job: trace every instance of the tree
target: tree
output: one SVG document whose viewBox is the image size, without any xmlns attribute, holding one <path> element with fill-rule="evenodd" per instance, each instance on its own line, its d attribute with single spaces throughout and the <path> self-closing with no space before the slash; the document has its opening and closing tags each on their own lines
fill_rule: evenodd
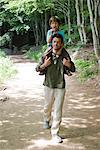
<svg viewBox="0 0 100 150">
<path fill-rule="evenodd" d="M 99 21 L 99 26 L 98 23 L 98 19 L 100 21 L 100 1 L 98 0 L 87 0 L 87 3 L 90 17 L 90 21 L 92 33 L 93 39 L 94 50 L 98 61 L 100 65 L 100 25 L 99 27 L 100 23 Z"/>
<path fill-rule="evenodd" d="M 1 6 L 0 13 L 0 20 L 5 24 L 9 24 L 9 31 L 13 32 L 14 31 L 18 34 L 24 34 L 24 33 L 29 31 L 29 30 L 33 31 L 34 36 L 36 45 L 40 44 L 42 40 L 43 41 L 44 40 L 43 37 L 45 37 L 47 30 L 47 23 L 49 10 L 53 7 L 52 0 L 33 0 L 1 0 L 0 2 Z M 41 27 L 41 23 L 42 21 L 42 25 Z M 42 18 L 43 20 L 40 19 Z M 44 25 L 43 23 L 44 21 Z"/>
<path fill-rule="evenodd" d="M 8 32 L 10 32 L 10 36 L 13 36 L 12 32 L 19 34 L 24 34 L 30 32 L 32 33 L 35 40 L 33 43 L 35 43 L 35 45 L 39 45 L 42 43 L 46 42 L 45 40 L 48 27 L 48 21 L 51 16 L 51 15 L 55 15 L 59 16 L 63 24 L 62 28 L 65 32 L 65 37 L 67 42 L 77 42 L 80 40 L 83 44 L 87 42 L 87 38 L 86 36 L 89 31 L 87 30 L 89 26 L 89 30 L 91 28 L 90 33 L 92 30 L 92 34 L 93 40 L 94 49 L 97 59 L 100 60 L 100 0 L 58 0 L 8 0 L 1 0 L 0 3 L 0 29 L 7 26 L 7 33 Z M 90 16 L 90 21 L 89 19 Z M 78 30 L 79 32 L 76 31 Z M 80 39 L 79 38 L 80 35 Z"/>
<path fill-rule="evenodd" d="M 87 41 L 86 36 L 84 24 L 84 12 L 83 14 L 84 9 L 83 4 L 83 0 L 78 1 L 80 0 L 76 0 L 76 7 L 77 21 L 78 29 L 80 37 L 82 44 L 86 44 Z M 80 6 L 80 7 L 79 8 L 79 6 Z"/>
<path fill-rule="evenodd" d="M 67 38 L 68 42 L 66 43 L 71 44 L 72 42 L 71 34 L 72 26 L 72 22 L 73 24 L 72 20 L 74 19 L 70 19 L 74 17 L 72 15 L 71 17 L 72 10 L 71 12 L 72 6 L 73 5 L 70 5 L 74 3 L 70 1 L 72 0 L 66 0 L 68 1 L 64 0 L 63 1 L 61 0 L 57 1 L 57 0 L 53 3 L 55 4 L 54 7 L 55 5 L 54 9 L 58 12 L 58 15 L 60 11 L 61 12 L 60 17 L 62 13 L 63 15 L 63 17 L 65 22 L 63 22 L 67 25 L 65 26 L 69 29 L 64 29 L 67 30 Z"/>
</svg>

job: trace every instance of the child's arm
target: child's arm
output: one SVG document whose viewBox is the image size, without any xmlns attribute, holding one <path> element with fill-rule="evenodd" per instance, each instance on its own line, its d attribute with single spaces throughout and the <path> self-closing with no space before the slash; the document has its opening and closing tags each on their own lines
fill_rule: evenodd
<svg viewBox="0 0 100 150">
<path fill-rule="evenodd" d="M 51 28 L 47 33 L 47 44 L 48 44 L 52 42 L 52 36 L 56 33 L 58 32 L 52 30 Z"/>
<path fill-rule="evenodd" d="M 51 43 L 52 39 L 52 34 L 53 36 L 52 30 L 49 30 L 47 33 L 47 44 Z"/>
</svg>

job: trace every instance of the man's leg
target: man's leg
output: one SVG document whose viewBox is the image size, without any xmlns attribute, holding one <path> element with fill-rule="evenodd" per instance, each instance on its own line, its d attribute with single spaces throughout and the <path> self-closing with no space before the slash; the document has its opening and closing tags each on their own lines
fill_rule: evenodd
<svg viewBox="0 0 100 150">
<path fill-rule="evenodd" d="M 56 139 L 57 140 L 59 141 L 57 142 L 61 142 L 61 138 L 58 136 L 60 124 L 61 123 L 62 113 L 63 102 L 64 102 L 65 89 L 55 89 L 54 97 L 55 97 L 54 107 L 53 118 L 51 130 L 52 138 Z"/>
<path fill-rule="evenodd" d="M 44 88 L 45 97 L 44 106 L 44 128 L 48 128 L 50 127 L 47 125 L 51 119 L 52 106 L 54 102 L 54 90 L 46 86 Z M 47 126 L 48 127 L 46 127 L 46 126 Z"/>
</svg>

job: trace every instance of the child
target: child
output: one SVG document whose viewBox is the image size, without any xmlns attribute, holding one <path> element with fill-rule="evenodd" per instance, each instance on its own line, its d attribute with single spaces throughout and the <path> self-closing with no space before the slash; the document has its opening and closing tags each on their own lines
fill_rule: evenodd
<svg viewBox="0 0 100 150">
<path fill-rule="evenodd" d="M 47 35 L 47 43 L 48 49 L 49 51 L 52 47 L 52 36 L 56 33 L 61 34 L 63 38 L 63 44 L 64 42 L 64 32 L 61 30 L 59 30 L 60 23 L 60 19 L 56 16 L 52 16 L 49 20 L 49 24 L 51 28 L 52 29 L 48 30 Z M 73 75 L 72 74 L 70 71 L 70 69 L 69 71 L 67 67 L 66 74 L 69 76 Z M 68 56 L 67 52 L 64 52 L 65 55 L 65 58 L 67 58 L 67 54 Z M 42 72 L 41 71 L 40 75 L 44 74 Z M 49 52 L 48 50 L 47 53 Z M 63 50 L 64 51 L 64 48 Z"/>
<path fill-rule="evenodd" d="M 46 56 L 42 58 L 42 62 L 39 63 L 36 68 L 36 71 L 46 70 L 45 73 L 45 77 L 43 85 L 44 85 L 45 98 L 44 105 L 44 126 L 42 126 L 46 129 L 50 128 L 50 124 L 51 118 L 52 116 L 51 133 L 52 137 L 52 141 L 56 143 L 60 143 L 62 142 L 62 138 L 59 135 L 59 131 L 62 115 L 62 109 L 64 100 L 65 90 L 65 85 L 64 70 L 64 66 L 68 67 L 69 69 L 73 68 L 71 63 L 71 59 L 69 55 L 67 59 L 64 58 L 63 53 L 63 36 L 62 38 L 61 34 L 54 34 L 52 38 L 52 49 L 47 58 L 47 54 Z M 52 111 L 52 107 L 53 109 L 53 114 L 51 117 Z"/>
<path fill-rule="evenodd" d="M 51 49 L 52 45 L 52 36 L 56 33 L 58 33 L 62 35 L 63 39 L 64 42 L 64 32 L 60 30 L 59 29 L 60 23 L 60 19 L 56 16 L 52 16 L 49 20 L 49 24 L 51 29 L 49 31 L 48 29 L 47 36 L 47 44 L 49 49 Z"/>
</svg>

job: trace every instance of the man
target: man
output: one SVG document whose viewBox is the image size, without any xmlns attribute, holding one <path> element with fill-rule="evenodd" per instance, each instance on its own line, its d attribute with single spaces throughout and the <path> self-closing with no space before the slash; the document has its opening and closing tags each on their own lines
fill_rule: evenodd
<svg viewBox="0 0 100 150">
<path fill-rule="evenodd" d="M 44 105 L 44 128 L 50 128 L 50 125 L 52 109 L 53 107 L 53 111 L 51 129 L 52 141 L 57 142 L 55 143 L 60 143 L 62 142 L 62 138 L 59 135 L 59 129 L 61 121 L 62 115 L 62 109 L 64 100 L 65 90 L 65 84 L 64 73 L 65 71 L 64 66 L 68 67 L 68 68 L 73 70 L 73 66 L 72 65 L 70 56 L 68 54 L 68 58 L 66 59 L 64 58 L 63 49 L 63 36 L 62 38 L 61 34 L 54 34 L 52 37 L 52 50 L 48 57 L 46 54 L 45 57 L 42 58 L 42 62 L 39 63 L 36 68 L 36 71 L 41 71 L 45 70 L 45 77 L 43 85 L 44 85 L 45 100 Z"/>
</svg>

